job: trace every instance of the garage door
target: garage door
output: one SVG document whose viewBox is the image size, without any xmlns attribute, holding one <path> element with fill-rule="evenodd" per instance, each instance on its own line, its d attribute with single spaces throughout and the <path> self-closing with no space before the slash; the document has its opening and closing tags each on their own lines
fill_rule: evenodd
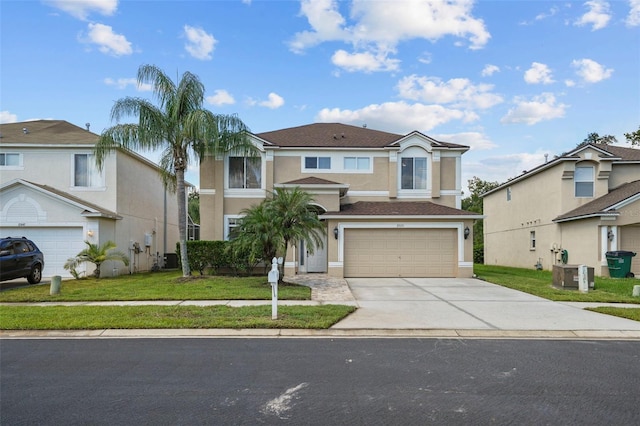
<svg viewBox="0 0 640 426">
<path fill-rule="evenodd" d="M 620 250 L 629 251 L 636 253 L 636 256 L 631 258 L 631 270 L 638 278 L 640 275 L 640 226 L 625 226 L 620 228 Z"/>
<path fill-rule="evenodd" d="M 457 269 L 457 248 L 456 240 L 457 233 L 455 229 L 345 229 L 344 262 L 344 277 L 454 277 Z"/>
<path fill-rule="evenodd" d="M 44 254 L 45 266 L 43 273 L 43 277 L 51 277 L 55 275 L 59 275 L 63 277 L 71 277 L 68 271 L 64 269 L 64 265 L 68 258 L 73 257 L 85 248 L 82 228 L 78 227 L 55 228 L 20 227 L 22 228 L 2 228 L 2 236 L 10 236 L 25 237 L 32 240 Z"/>
</svg>

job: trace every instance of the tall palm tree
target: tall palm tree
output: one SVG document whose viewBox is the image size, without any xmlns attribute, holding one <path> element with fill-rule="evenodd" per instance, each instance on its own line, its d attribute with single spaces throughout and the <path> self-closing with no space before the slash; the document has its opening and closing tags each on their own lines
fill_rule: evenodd
<svg viewBox="0 0 640 426">
<path fill-rule="evenodd" d="M 216 155 L 231 152 L 250 154 L 254 149 L 247 137 L 248 127 L 235 115 L 216 115 L 203 108 L 205 89 L 203 84 L 197 76 L 189 72 L 185 72 L 176 84 L 160 69 L 153 65 L 143 65 L 138 69 L 137 80 L 139 85 L 151 84 L 153 88 L 153 95 L 160 105 L 156 106 L 146 99 L 127 97 L 116 101 L 111 111 L 111 120 L 117 122 L 125 116 L 138 116 L 138 124 L 117 124 L 103 131 L 95 149 L 97 166 L 101 168 L 108 153 L 117 148 L 132 150 L 161 150 L 162 154 L 159 164 L 162 170 L 161 174 L 166 187 L 177 192 L 180 247 L 182 270 L 184 278 L 190 275 L 186 244 L 186 195 L 184 175 L 188 165 L 194 158 L 199 160 L 206 154 Z"/>
<path fill-rule="evenodd" d="M 103 263 L 107 261 L 120 261 L 127 265 L 129 264 L 129 260 L 126 254 L 120 251 L 115 250 L 116 244 L 112 241 L 108 241 L 101 245 L 93 244 L 88 241 L 84 241 L 87 247 L 77 254 L 75 258 L 68 259 L 64 266 L 66 269 L 71 270 L 73 275 L 77 278 L 77 273 L 75 273 L 75 269 L 81 262 L 88 262 L 93 263 L 96 267 L 93 274 L 95 278 L 100 278 L 100 268 Z"/>
<path fill-rule="evenodd" d="M 271 266 L 271 259 L 277 256 L 278 252 L 281 247 L 281 239 L 278 233 L 279 231 L 274 224 L 274 218 L 269 206 L 271 200 L 266 199 L 259 204 L 247 209 L 243 209 L 241 213 L 243 216 L 238 226 L 230 236 L 231 240 L 230 248 L 235 256 L 239 257 L 248 255 L 250 261 L 254 261 L 262 259 L 265 264 Z M 251 259 L 255 256 L 258 259 Z"/>
</svg>

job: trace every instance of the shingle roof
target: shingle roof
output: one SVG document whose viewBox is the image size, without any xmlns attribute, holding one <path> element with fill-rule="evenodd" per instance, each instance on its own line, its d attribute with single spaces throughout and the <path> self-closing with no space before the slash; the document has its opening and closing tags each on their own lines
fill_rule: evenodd
<svg viewBox="0 0 640 426">
<path fill-rule="evenodd" d="M 640 194 L 640 180 L 626 183 L 612 190 L 607 194 L 577 208 L 557 217 L 553 221 L 555 222 L 609 214 L 614 214 L 618 212 L 610 209 L 611 207 L 633 196 Z"/>
<path fill-rule="evenodd" d="M 469 215 L 480 216 L 476 213 L 462 210 L 438 204 L 428 201 L 400 201 L 378 202 L 359 201 L 355 203 L 342 205 L 340 212 L 326 212 L 327 215 L 353 216 L 360 215 L 383 216 L 464 216 Z"/>
<path fill-rule="evenodd" d="M 339 185 L 340 183 L 312 176 L 313 177 L 309 177 L 298 179 L 282 183 L 285 185 Z"/>
<path fill-rule="evenodd" d="M 621 161 L 640 161 L 640 149 L 625 147 L 608 145 L 601 148 L 617 157 L 620 157 Z"/>
<path fill-rule="evenodd" d="M 361 127 L 336 123 L 315 123 L 306 125 L 256 134 L 260 138 L 265 140 L 276 146 L 285 147 L 316 148 L 385 148 L 405 136 Z M 450 148 L 469 148 L 465 146 L 437 141 L 430 137 L 439 146 Z"/>
<path fill-rule="evenodd" d="M 71 145 L 82 144 L 93 145 L 98 141 L 99 136 L 87 130 L 62 120 L 37 120 L 32 121 L 2 124 L 0 126 L 0 142 L 4 144 L 12 143 L 19 144 L 58 144 Z"/>
</svg>

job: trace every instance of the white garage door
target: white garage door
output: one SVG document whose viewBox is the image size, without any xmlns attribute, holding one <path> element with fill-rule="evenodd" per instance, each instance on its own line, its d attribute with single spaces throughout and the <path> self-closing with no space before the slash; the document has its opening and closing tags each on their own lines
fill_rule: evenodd
<svg viewBox="0 0 640 426">
<path fill-rule="evenodd" d="M 636 256 L 632 257 L 631 262 L 631 270 L 635 275 L 636 277 L 640 277 L 640 226 L 625 226 L 620 229 L 621 238 L 620 239 L 620 250 L 629 251 L 636 253 Z"/>
<path fill-rule="evenodd" d="M 457 245 L 456 241 L 457 231 L 453 229 L 345 229 L 344 262 L 344 277 L 455 277 L 457 266 Z"/>
<path fill-rule="evenodd" d="M 79 252 L 85 248 L 82 227 L 52 228 L 23 227 L 21 228 L 2 228 L 2 236 L 25 237 L 32 240 L 44 254 L 45 267 L 43 271 L 43 277 L 51 277 L 55 275 L 59 275 L 63 277 L 71 277 L 70 273 L 64 269 L 64 265 L 68 258 L 75 257 Z"/>
</svg>

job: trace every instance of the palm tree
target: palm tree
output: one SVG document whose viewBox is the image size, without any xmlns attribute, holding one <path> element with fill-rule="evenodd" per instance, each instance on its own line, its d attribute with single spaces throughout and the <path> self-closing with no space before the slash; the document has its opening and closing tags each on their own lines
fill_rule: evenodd
<svg viewBox="0 0 640 426">
<path fill-rule="evenodd" d="M 326 225 L 318 217 L 317 213 L 312 207 L 313 199 L 310 194 L 302 190 L 298 186 L 292 189 L 276 188 L 273 193 L 273 197 L 270 203 L 270 210 L 275 220 L 278 231 L 282 239 L 285 258 L 290 243 L 302 240 L 311 253 L 315 248 L 320 248 L 324 245 L 322 236 L 326 233 Z"/>
<path fill-rule="evenodd" d="M 126 254 L 120 251 L 115 251 L 116 245 L 113 241 L 106 241 L 102 246 L 85 241 L 87 248 L 84 249 L 73 258 L 68 259 L 64 266 L 66 270 L 71 270 L 74 277 L 78 278 L 75 268 L 81 263 L 86 261 L 95 264 L 96 267 L 93 274 L 95 278 L 100 278 L 100 268 L 103 263 L 107 261 L 122 261 L 125 265 L 129 265 L 129 260 Z"/>
<path fill-rule="evenodd" d="M 281 240 L 277 226 L 274 223 L 274 217 L 270 209 L 270 199 L 266 199 L 259 204 L 247 209 L 243 209 L 241 213 L 243 216 L 238 226 L 230 236 L 231 240 L 231 250 L 236 255 L 240 255 L 243 253 L 254 254 L 260 257 L 266 264 L 270 265 L 272 257 L 276 257 L 278 252 L 281 247 Z"/>
<path fill-rule="evenodd" d="M 215 155 L 233 152 L 247 154 L 255 151 L 247 137 L 248 127 L 235 115 L 216 115 L 203 108 L 205 88 L 197 76 L 189 72 L 185 72 L 176 84 L 164 72 L 154 65 L 143 65 L 138 69 L 137 80 L 139 85 L 152 84 L 154 96 L 159 103 L 157 107 L 146 99 L 127 97 L 116 101 L 111 111 L 111 120 L 117 122 L 125 116 L 138 116 L 138 124 L 117 124 L 103 131 L 95 148 L 96 164 L 101 168 L 108 153 L 119 148 L 131 150 L 162 150 L 162 156 L 159 163 L 164 184 L 168 188 L 177 192 L 180 248 L 183 277 L 190 275 L 186 244 L 186 194 L 184 176 L 187 167 L 192 159 L 199 159 L 208 154 Z"/>
</svg>

